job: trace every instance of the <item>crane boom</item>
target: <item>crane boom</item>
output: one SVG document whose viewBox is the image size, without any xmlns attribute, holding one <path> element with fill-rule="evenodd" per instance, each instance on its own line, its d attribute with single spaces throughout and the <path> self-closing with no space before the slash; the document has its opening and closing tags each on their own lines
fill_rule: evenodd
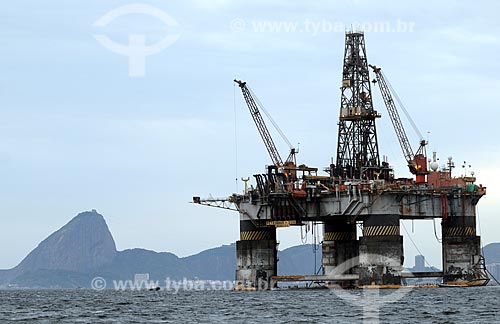
<svg viewBox="0 0 500 324">
<path fill-rule="evenodd" d="M 282 160 L 267 127 L 261 114 L 258 106 L 257 101 L 248 87 L 245 82 L 238 80 L 233 80 L 238 84 L 242 91 L 244 98 L 259 132 L 269 154 L 274 165 L 279 166 L 284 165 Z"/>
<path fill-rule="evenodd" d="M 380 68 L 373 65 L 369 65 L 373 70 L 376 76 L 376 81 L 372 81 L 378 83 L 381 93 L 399 142 L 411 173 L 417 175 L 417 182 L 425 182 L 425 175 L 428 174 L 426 161 L 425 146 L 428 143 L 424 140 L 420 138 L 420 146 L 416 154 L 414 154 L 403 125 L 396 106 L 392 97 L 390 89 L 386 81 Z"/>
<path fill-rule="evenodd" d="M 387 108 L 389 115 L 397 136 L 405 157 L 406 161 L 412 161 L 414 157 L 414 154 L 403 126 L 397 109 L 391 94 L 388 86 L 384 78 L 380 68 L 370 65 L 374 72 L 385 104 Z"/>
</svg>

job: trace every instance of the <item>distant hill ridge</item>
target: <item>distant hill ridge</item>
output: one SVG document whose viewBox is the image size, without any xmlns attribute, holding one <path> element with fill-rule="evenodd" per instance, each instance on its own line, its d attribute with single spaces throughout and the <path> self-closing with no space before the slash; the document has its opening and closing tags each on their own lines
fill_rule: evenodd
<svg viewBox="0 0 500 324">
<path fill-rule="evenodd" d="M 486 264 L 500 263 L 500 243 L 493 243 L 486 245 L 483 249 L 484 256 L 486 261 Z"/>
<path fill-rule="evenodd" d="M 8 270 L 0 270 L 0 288 L 13 287 L 40 288 L 62 288 L 89 287 L 93 278 L 98 276 L 110 280 L 133 280 L 136 273 L 149 273 L 151 280 L 180 280 L 184 278 L 218 280 L 234 280 L 236 257 L 235 243 L 203 251 L 195 255 L 181 258 L 172 253 L 158 252 L 142 249 L 130 249 L 117 252 L 115 243 L 103 216 L 93 210 L 79 214 L 63 227 L 46 238 L 15 268 Z M 316 266 L 313 245 L 300 245 L 279 252 L 278 274 L 282 275 L 301 274 L 312 274 L 321 265 L 321 249 L 316 245 Z M 487 264 L 500 263 L 500 243 L 493 243 L 483 247 Z"/>
<path fill-rule="evenodd" d="M 173 280 L 180 280 L 184 278 L 219 280 L 234 280 L 236 257 L 235 243 L 203 251 L 195 255 L 182 258 L 167 252 L 158 252 L 142 249 L 116 250 L 116 245 L 103 216 L 93 210 L 79 214 L 68 223 L 45 239 L 15 268 L 8 270 L 0 270 L 0 287 L 57 288 L 90 287 L 92 278 L 99 276 L 109 280 L 133 280 L 136 273 L 149 273 L 151 280 L 164 280 L 168 277 Z M 279 273 L 284 275 L 293 274 L 311 274 L 315 271 L 313 245 L 304 245 L 290 248 L 279 252 Z M 321 262 L 321 249 L 316 250 L 316 268 Z"/>
</svg>

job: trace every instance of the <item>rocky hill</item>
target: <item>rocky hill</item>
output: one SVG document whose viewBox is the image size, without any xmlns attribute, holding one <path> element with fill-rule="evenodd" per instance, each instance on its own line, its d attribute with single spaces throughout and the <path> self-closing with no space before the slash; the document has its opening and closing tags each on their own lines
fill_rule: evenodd
<svg viewBox="0 0 500 324">
<path fill-rule="evenodd" d="M 81 213 L 74 218 L 67 224 L 40 243 L 14 270 L 20 274 L 41 269 L 48 270 L 60 270 L 82 272 L 87 272 L 92 270 L 112 263 L 117 253 L 115 243 L 106 223 L 102 215 L 93 210 L 93 211 Z"/>
</svg>

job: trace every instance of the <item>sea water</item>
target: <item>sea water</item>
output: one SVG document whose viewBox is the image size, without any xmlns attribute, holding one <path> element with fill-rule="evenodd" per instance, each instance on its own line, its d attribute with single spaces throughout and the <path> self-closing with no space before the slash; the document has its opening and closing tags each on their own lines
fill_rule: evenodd
<svg viewBox="0 0 500 324">
<path fill-rule="evenodd" d="M 200 323 L 500 323 L 500 287 L 479 287 L 475 288 L 459 288 L 407 289 L 402 293 L 398 290 L 345 290 L 340 294 L 334 290 L 225 291 L 174 291 L 78 290 L 0 290 L 0 323 Z"/>
</svg>

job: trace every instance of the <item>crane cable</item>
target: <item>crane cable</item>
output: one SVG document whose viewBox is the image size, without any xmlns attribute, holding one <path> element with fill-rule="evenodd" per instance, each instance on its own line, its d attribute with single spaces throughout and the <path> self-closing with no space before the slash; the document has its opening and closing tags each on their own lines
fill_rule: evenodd
<svg viewBox="0 0 500 324">
<path fill-rule="evenodd" d="M 258 98 L 253 92 L 249 86 L 247 84 L 247 89 L 248 89 L 252 96 L 259 106 L 259 107 L 264 113 L 272 124 L 276 130 L 289 147 L 290 149 L 294 148 L 290 141 L 288 139 L 278 125 L 274 120 L 270 114 L 265 108 Z"/>
<path fill-rule="evenodd" d="M 312 232 L 313 242 L 313 249 L 314 253 L 319 249 L 318 244 L 319 241 L 320 243 L 320 238 L 318 228 L 318 224 L 315 222 L 313 222 L 313 228 Z"/>
<path fill-rule="evenodd" d="M 435 218 L 433 218 L 433 222 L 434 232 L 435 237 L 438 243 L 442 243 L 442 238 L 440 239 L 437 234 L 436 226 L 435 222 Z"/>
<path fill-rule="evenodd" d="M 234 141 L 235 147 L 235 188 L 237 194 L 238 192 L 238 147 L 237 126 L 237 119 L 236 98 L 236 85 L 237 84 L 233 83 L 233 100 L 234 120 L 234 133 L 235 143 Z"/>
<path fill-rule="evenodd" d="M 308 231 L 306 226 L 306 233 L 304 236 L 303 231 L 303 227 L 305 227 L 301 225 L 300 227 L 301 235 L 301 241 L 304 246 L 307 242 L 307 235 Z"/>
<path fill-rule="evenodd" d="M 321 269 L 322 265 L 321 264 L 318 268 L 317 261 L 317 251 L 319 250 L 319 246 L 318 242 L 320 242 L 320 238 L 318 228 L 318 224 L 315 222 L 313 222 L 312 233 L 313 238 L 313 242 L 312 246 L 314 257 L 314 274 L 317 275 Z"/>
<path fill-rule="evenodd" d="M 483 242 L 481 239 L 481 253 L 483 257 L 485 263 L 485 267 L 484 269 L 493 279 L 499 286 L 500 284 L 500 283 L 486 267 L 486 260 L 484 257 L 484 249 Z M 476 213 L 478 222 L 479 236 L 482 237 L 482 233 L 481 228 L 480 219 L 477 204 L 476 207 Z"/>
<path fill-rule="evenodd" d="M 312 236 L 312 246 L 314 258 L 313 265 L 313 273 L 316 274 L 317 253 L 316 244 L 317 244 L 316 239 L 316 224 L 313 222 L 311 234 Z"/>
<path fill-rule="evenodd" d="M 398 95 L 381 69 L 380 72 L 381 73 L 389 88 L 391 92 L 396 99 L 400 107 L 403 111 L 405 115 L 409 122 L 421 141 L 425 139 L 424 138 L 415 123 L 406 109 L 403 104 Z"/>
<path fill-rule="evenodd" d="M 403 221 L 401 224 L 404 230 L 412 243 L 419 254 L 423 256 L 423 254 L 413 240 L 406 228 Z M 427 267 L 433 268 L 433 266 L 429 264 L 429 263 L 425 257 L 424 259 L 425 263 L 429 266 Z"/>
</svg>

